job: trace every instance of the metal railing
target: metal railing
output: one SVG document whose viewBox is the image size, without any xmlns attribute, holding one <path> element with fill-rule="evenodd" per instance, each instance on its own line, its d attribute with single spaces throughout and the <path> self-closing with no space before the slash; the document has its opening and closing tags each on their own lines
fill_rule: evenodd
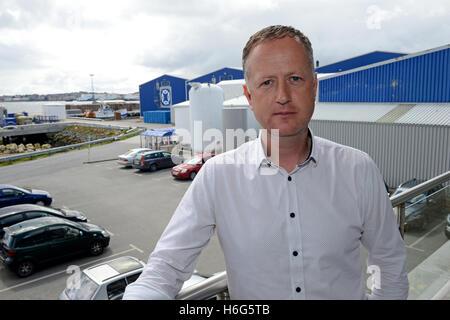
<svg viewBox="0 0 450 320">
<path fill-rule="evenodd" d="M 83 148 L 81 147 L 87 146 L 94 145 L 102 143 L 115 141 L 132 136 L 145 131 L 145 128 L 134 128 L 133 130 L 125 134 L 114 137 L 105 138 L 86 142 L 64 146 L 41 150 L 40 151 L 28 152 L 0 158 L 0 163 L 9 162 L 16 160 L 28 158 L 32 159 L 35 157 L 43 155 L 47 155 L 60 152 L 65 151 L 72 149 Z"/>
<path fill-rule="evenodd" d="M 181 290 L 175 298 L 175 299 L 180 300 L 207 300 L 215 296 L 216 296 L 217 300 L 228 300 L 227 284 L 227 280 L 226 271 L 223 271 L 209 278 L 198 283 Z"/>
<path fill-rule="evenodd" d="M 415 186 L 401 193 L 391 197 L 390 199 L 396 215 L 398 225 L 402 238 L 404 238 L 405 210 L 405 203 L 409 200 L 437 186 L 445 183 L 450 180 L 450 171 L 446 172 L 433 178 Z"/>
<path fill-rule="evenodd" d="M 220 273 L 198 283 L 181 290 L 175 299 L 182 300 L 204 300 L 216 296 L 216 299 L 221 300 L 229 300 L 226 270 Z M 450 170 L 440 175 L 418 185 L 408 190 L 390 198 L 393 207 L 396 214 L 399 228 L 402 238 L 404 237 L 405 205 L 407 201 L 441 184 L 443 184 L 450 180 Z"/>
</svg>

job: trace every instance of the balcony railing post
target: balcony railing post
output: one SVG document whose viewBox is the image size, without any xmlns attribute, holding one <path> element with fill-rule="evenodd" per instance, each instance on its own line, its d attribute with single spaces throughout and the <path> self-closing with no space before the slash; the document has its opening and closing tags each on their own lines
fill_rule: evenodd
<svg viewBox="0 0 450 320">
<path fill-rule="evenodd" d="M 405 217 L 405 203 L 402 203 L 394 208 L 394 212 L 395 212 L 397 218 L 397 222 L 400 234 L 401 234 L 402 239 L 404 239 L 404 235 L 405 229 L 404 231 Z"/>
</svg>

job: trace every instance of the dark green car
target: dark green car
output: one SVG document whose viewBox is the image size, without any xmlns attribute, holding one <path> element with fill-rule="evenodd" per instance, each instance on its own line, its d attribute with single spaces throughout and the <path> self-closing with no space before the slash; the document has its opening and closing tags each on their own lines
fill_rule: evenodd
<svg viewBox="0 0 450 320">
<path fill-rule="evenodd" d="M 92 255 L 98 255 L 102 253 L 105 247 L 109 246 L 110 237 L 109 233 L 102 227 L 86 223 L 79 223 L 56 217 L 43 217 L 22 222 L 11 226 L 4 229 L 4 236 L 1 243 L 0 262 L 4 263 L 14 271 L 21 277 L 25 277 L 31 275 L 38 266 L 53 262 L 83 253 L 89 253 Z"/>
</svg>

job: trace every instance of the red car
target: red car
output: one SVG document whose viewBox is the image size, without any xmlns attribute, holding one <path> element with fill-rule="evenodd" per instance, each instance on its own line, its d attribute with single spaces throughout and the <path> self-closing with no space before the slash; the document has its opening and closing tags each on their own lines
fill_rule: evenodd
<svg viewBox="0 0 450 320">
<path fill-rule="evenodd" d="M 172 168 L 171 173 L 173 177 L 180 179 L 189 179 L 193 180 L 198 172 L 206 161 L 215 156 L 215 154 L 209 153 L 205 154 L 199 154 L 181 164 L 176 166 Z"/>
</svg>

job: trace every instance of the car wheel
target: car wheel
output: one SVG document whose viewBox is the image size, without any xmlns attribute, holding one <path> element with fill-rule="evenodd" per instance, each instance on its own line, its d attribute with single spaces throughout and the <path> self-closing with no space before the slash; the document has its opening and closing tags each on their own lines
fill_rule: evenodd
<svg viewBox="0 0 450 320">
<path fill-rule="evenodd" d="M 34 272 L 34 265 L 31 261 L 27 260 L 27 261 L 20 262 L 17 267 L 16 272 L 19 277 L 26 277 L 30 275 Z"/>
<path fill-rule="evenodd" d="M 95 241 L 91 244 L 90 249 L 90 251 L 91 255 L 95 255 L 93 256 L 99 255 L 104 252 L 104 248 L 100 241 Z"/>
<path fill-rule="evenodd" d="M 45 202 L 41 200 L 39 201 L 38 201 L 35 203 L 36 205 L 45 206 Z"/>
<path fill-rule="evenodd" d="M 189 176 L 191 180 L 195 180 L 194 179 L 196 175 L 196 172 L 194 171 L 193 170 L 190 174 L 190 176 Z"/>
<path fill-rule="evenodd" d="M 152 164 L 150 167 L 150 169 L 152 172 L 157 170 L 157 168 L 156 164 Z"/>
</svg>

